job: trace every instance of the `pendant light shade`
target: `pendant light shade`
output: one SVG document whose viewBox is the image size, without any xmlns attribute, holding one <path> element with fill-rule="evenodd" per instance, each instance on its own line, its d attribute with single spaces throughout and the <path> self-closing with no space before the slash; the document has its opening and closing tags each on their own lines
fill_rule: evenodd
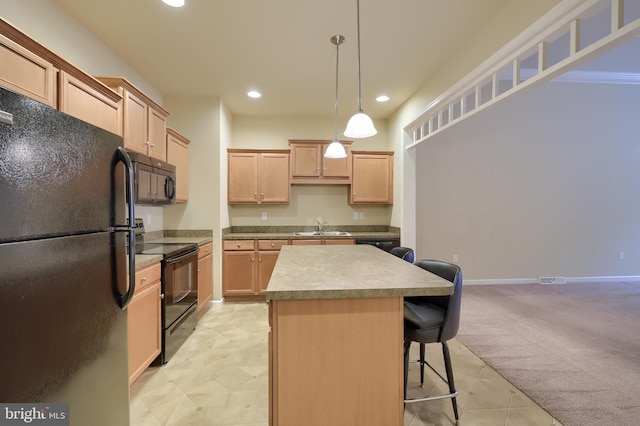
<svg viewBox="0 0 640 426">
<path fill-rule="evenodd" d="M 346 158 L 347 154 L 342 144 L 338 141 L 337 136 L 338 108 L 338 74 L 339 52 L 339 46 L 345 41 L 345 37 L 341 35 L 336 35 L 331 38 L 331 42 L 336 46 L 336 82 L 335 105 L 334 135 L 333 141 L 327 148 L 324 154 L 324 158 Z"/>
<path fill-rule="evenodd" d="M 371 118 L 366 114 L 360 110 L 353 115 L 348 122 L 347 126 L 345 130 L 344 135 L 351 138 L 365 138 L 373 136 L 377 133 Z"/>
<path fill-rule="evenodd" d="M 327 147 L 324 156 L 326 158 L 346 158 L 347 154 L 343 145 L 339 141 L 335 140 Z"/>
<path fill-rule="evenodd" d="M 358 72 L 358 108 L 354 116 L 350 119 L 344 132 L 344 136 L 351 138 L 364 138 L 374 136 L 377 132 L 370 117 L 363 112 L 362 107 L 361 80 L 360 39 L 360 13 L 359 0 L 357 0 L 357 48 L 358 56 L 357 60 Z"/>
</svg>

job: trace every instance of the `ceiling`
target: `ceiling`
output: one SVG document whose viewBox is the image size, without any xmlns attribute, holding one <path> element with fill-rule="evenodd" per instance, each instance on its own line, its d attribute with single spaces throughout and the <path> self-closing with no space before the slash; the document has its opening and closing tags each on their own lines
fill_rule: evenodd
<svg viewBox="0 0 640 426">
<path fill-rule="evenodd" d="M 332 117 L 334 113 L 336 47 L 329 41 L 332 35 L 343 34 L 346 42 L 340 47 L 339 108 L 341 117 L 349 117 L 357 108 L 357 61 L 356 0 L 322 0 L 187 0 L 185 8 L 177 9 L 166 6 L 159 0 L 111 0 L 107 1 L 57 0 L 55 1 L 163 95 L 219 96 L 234 115 L 252 115 Z M 361 0 L 360 8 L 363 109 L 374 118 L 385 119 L 417 90 L 454 51 L 464 48 L 465 41 L 489 21 L 510 0 Z M 258 100 L 248 98 L 245 93 L 254 87 L 264 95 Z M 375 96 L 387 94 L 392 99 L 385 103 L 375 102 Z"/>
</svg>

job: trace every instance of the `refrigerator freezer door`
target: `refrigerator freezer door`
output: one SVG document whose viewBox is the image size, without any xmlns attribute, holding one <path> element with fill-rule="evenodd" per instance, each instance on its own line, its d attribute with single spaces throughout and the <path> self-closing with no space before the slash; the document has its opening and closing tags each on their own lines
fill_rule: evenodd
<svg viewBox="0 0 640 426">
<path fill-rule="evenodd" d="M 117 160 L 116 149 L 123 144 L 121 137 L 10 91 L 0 88 L 0 110 L 7 114 L 0 114 L 5 117 L 11 115 L 13 124 L 0 119 L 0 218 L 0 243 L 43 238 L 59 235 L 71 235 L 106 230 L 111 226 L 126 225 L 125 206 L 124 165 Z"/>
<path fill-rule="evenodd" d="M 28 402 L 69 403 L 70 425 L 129 425 L 129 397 L 127 341 L 127 311 L 121 310 L 115 300 L 123 290 L 117 288 L 119 283 L 124 283 L 126 271 L 125 233 L 97 233 L 88 235 L 64 237 L 35 241 L 0 244 L 0 364 L 2 368 L 2 384 L 0 388 L 0 402 Z"/>
</svg>

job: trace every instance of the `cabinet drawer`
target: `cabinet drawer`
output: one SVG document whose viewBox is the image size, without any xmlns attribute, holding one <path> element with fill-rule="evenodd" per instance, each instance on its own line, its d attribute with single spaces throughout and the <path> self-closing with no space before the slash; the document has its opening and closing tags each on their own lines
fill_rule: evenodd
<svg viewBox="0 0 640 426">
<path fill-rule="evenodd" d="M 254 240 L 227 240 L 223 242 L 223 250 L 254 250 L 255 244 Z"/>
<path fill-rule="evenodd" d="M 153 283 L 161 280 L 161 265 L 162 264 L 158 263 L 137 271 L 136 272 L 135 277 L 136 281 L 135 283 L 136 287 L 135 292 L 136 294 L 141 290 Z"/>
<path fill-rule="evenodd" d="M 283 245 L 289 245 L 289 240 L 258 240 L 258 250 L 280 250 Z"/>
<path fill-rule="evenodd" d="M 199 246 L 200 250 L 198 254 L 198 257 L 199 259 L 212 254 L 212 243 L 206 243 L 206 244 Z"/>
</svg>

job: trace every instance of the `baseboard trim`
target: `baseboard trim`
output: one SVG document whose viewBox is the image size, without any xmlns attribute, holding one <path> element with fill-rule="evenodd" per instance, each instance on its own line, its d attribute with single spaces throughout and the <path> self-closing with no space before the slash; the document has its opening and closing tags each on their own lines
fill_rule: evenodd
<svg viewBox="0 0 640 426">
<path fill-rule="evenodd" d="M 640 276 L 635 275 L 633 276 L 602 276 L 580 277 L 565 277 L 567 283 L 583 283 L 606 282 L 640 282 Z M 464 285 L 491 285 L 514 284 L 538 284 L 538 278 L 510 278 L 506 279 L 490 279 L 464 280 Z M 563 284 L 554 284 L 558 286 Z"/>
</svg>

